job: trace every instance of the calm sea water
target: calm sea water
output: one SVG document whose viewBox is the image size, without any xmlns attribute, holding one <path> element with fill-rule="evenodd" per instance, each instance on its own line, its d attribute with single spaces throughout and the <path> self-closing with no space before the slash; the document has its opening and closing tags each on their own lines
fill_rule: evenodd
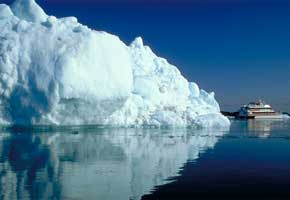
<svg viewBox="0 0 290 200">
<path fill-rule="evenodd" d="M 249 121 L 233 121 L 230 130 L 152 129 L 119 129 L 89 126 L 85 127 L 65 127 L 61 128 L 45 127 L 3 129 L 0 134 L 0 199 L 98 199 L 102 200 L 143 199 L 248 199 L 290 199 L 290 121 L 259 121 L 251 120 Z"/>
</svg>

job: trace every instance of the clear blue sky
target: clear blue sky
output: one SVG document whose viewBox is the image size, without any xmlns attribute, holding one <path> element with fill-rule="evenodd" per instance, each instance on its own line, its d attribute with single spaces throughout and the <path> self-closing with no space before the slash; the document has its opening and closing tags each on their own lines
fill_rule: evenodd
<svg viewBox="0 0 290 200">
<path fill-rule="evenodd" d="M 158 55 L 167 58 L 172 64 L 176 65 L 187 79 L 197 82 L 200 86 L 208 91 L 215 91 L 218 100 L 224 110 L 237 110 L 240 104 L 257 99 L 264 99 L 270 103 L 278 110 L 290 110 L 290 3 L 286 0 L 251 0 L 172 0 L 168 1 L 136 0 L 37 0 L 47 13 L 58 17 L 69 16 L 76 16 L 80 22 L 98 30 L 103 30 L 118 35 L 127 45 L 137 36 L 142 36 L 146 44 L 150 46 Z M 8 0 L 3 2 L 12 2 Z"/>
</svg>

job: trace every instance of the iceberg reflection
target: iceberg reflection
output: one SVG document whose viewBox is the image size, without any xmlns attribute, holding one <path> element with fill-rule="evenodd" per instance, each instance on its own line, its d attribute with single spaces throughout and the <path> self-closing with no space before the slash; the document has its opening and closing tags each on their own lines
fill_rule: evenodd
<svg viewBox="0 0 290 200">
<path fill-rule="evenodd" d="M 170 178 L 178 175 L 180 169 L 187 161 L 196 159 L 209 148 L 213 148 L 219 137 L 225 133 L 221 131 L 214 132 L 202 130 L 196 131 L 185 129 L 116 129 L 97 128 L 89 130 L 67 131 L 48 133 L 0 133 L 0 189 L 1 199 L 49 199 L 53 198 L 84 199 L 140 199 L 142 195 L 147 194 L 156 186 L 168 183 Z"/>
</svg>

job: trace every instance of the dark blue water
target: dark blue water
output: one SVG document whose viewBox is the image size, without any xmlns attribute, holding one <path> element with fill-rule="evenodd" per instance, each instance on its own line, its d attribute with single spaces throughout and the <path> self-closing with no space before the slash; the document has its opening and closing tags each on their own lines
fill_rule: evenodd
<svg viewBox="0 0 290 200">
<path fill-rule="evenodd" d="M 61 128 L 49 127 L 44 127 L 3 129 L 0 134 L 0 199 L 127 199 L 286 199 L 290 199 L 290 121 L 253 121 L 233 121 L 231 130 L 151 129 L 119 129 L 100 127 L 65 127 Z"/>
</svg>

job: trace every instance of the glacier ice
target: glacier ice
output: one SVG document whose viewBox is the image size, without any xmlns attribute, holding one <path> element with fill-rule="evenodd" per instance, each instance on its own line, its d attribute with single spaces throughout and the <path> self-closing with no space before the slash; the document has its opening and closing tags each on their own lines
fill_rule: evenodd
<svg viewBox="0 0 290 200">
<path fill-rule="evenodd" d="M 21 19 L 32 22 L 42 22 L 46 20 L 47 18 L 47 16 L 40 6 L 33 0 L 15 0 L 11 7 L 14 14 L 16 16 Z"/>
<path fill-rule="evenodd" d="M 130 52 L 133 62 L 133 83 L 132 94 L 128 99 L 124 106 L 109 117 L 106 123 L 119 125 L 128 124 L 154 126 L 178 126 L 211 127 L 218 127 L 228 125 L 228 119 L 224 117 L 220 114 L 220 109 L 218 104 L 214 98 L 214 93 L 207 94 L 204 90 L 200 90 L 196 83 L 189 83 L 180 73 L 176 67 L 168 63 L 166 59 L 157 57 L 148 46 L 144 46 L 142 38 L 138 37 L 130 45 Z"/>
<path fill-rule="evenodd" d="M 10 7 L 4 4 L 0 4 L 0 117 L 0 123 L 15 124 L 51 124 L 62 125 L 101 124 L 119 126 L 152 126 L 156 127 L 167 126 L 220 127 L 229 126 L 229 120 L 220 114 L 220 108 L 214 97 L 214 93 L 208 93 L 200 89 L 196 83 L 190 83 L 184 78 L 176 67 L 168 63 L 166 59 L 157 57 L 149 47 L 143 44 L 142 38 L 138 37 L 128 47 L 116 36 L 100 31 L 95 31 L 81 24 L 74 17 L 58 18 L 52 16 L 48 16 L 34 0 L 16 0 Z"/>
</svg>

